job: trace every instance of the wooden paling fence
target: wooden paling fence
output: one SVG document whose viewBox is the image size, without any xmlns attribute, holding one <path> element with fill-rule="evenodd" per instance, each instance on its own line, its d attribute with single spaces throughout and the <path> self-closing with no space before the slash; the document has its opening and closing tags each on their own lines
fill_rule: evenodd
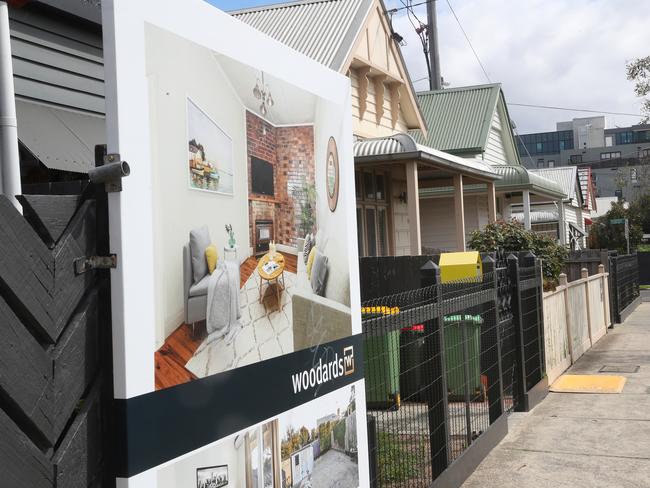
<svg viewBox="0 0 650 488">
<path fill-rule="evenodd" d="M 105 195 L 96 197 L 91 189 L 80 195 L 27 195 L 20 197 L 24 218 L 4 196 L 0 196 L 0 365 L 0 485 L 7 488 L 22 487 L 38 488 L 87 487 L 103 486 L 109 477 L 108 457 L 110 437 L 109 412 L 112 393 L 110 337 L 110 312 L 107 272 L 91 271 L 79 274 L 75 270 L 75 260 L 107 251 Z"/>
<path fill-rule="evenodd" d="M 544 294 L 544 330 L 546 369 L 549 385 L 575 362 L 601 338 L 607 333 L 607 327 L 611 326 L 608 275 L 601 264 L 598 274 L 589 276 L 587 269 L 583 269 L 580 279 L 568 283 L 566 274 L 560 274 L 560 285 L 553 291 Z"/>
</svg>

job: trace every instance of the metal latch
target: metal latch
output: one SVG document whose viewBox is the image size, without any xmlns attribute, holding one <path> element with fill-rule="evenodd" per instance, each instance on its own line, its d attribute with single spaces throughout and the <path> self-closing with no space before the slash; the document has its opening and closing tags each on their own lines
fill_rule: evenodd
<svg viewBox="0 0 650 488">
<path fill-rule="evenodd" d="M 75 274 L 79 275 L 91 270 L 100 269 L 113 269 L 117 267 L 117 254 L 111 254 L 107 256 L 92 256 L 79 258 L 74 261 Z"/>
</svg>

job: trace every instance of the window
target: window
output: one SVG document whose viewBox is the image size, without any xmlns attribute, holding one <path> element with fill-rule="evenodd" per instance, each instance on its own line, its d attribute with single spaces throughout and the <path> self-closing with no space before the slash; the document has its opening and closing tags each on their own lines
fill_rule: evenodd
<svg viewBox="0 0 650 488">
<path fill-rule="evenodd" d="M 650 157 L 650 148 L 648 149 L 644 149 L 642 152 L 642 157 Z"/>
<path fill-rule="evenodd" d="M 633 183 L 637 183 L 638 181 L 638 173 L 636 168 L 630 168 L 630 181 Z"/>
<path fill-rule="evenodd" d="M 601 160 L 612 159 L 620 158 L 621 156 L 621 152 L 619 151 L 615 151 L 613 152 L 608 152 L 602 153 L 600 154 L 600 158 Z"/>
<path fill-rule="evenodd" d="M 573 164 L 582 163 L 582 155 L 571 155 L 570 158 L 569 162 Z"/>
<path fill-rule="evenodd" d="M 613 144 L 613 136 L 610 135 L 605 137 L 605 147 L 611 147 Z"/>
<path fill-rule="evenodd" d="M 544 168 L 545 166 L 545 162 L 543 158 L 541 158 L 537 160 L 537 168 Z"/>
<path fill-rule="evenodd" d="M 378 171 L 357 172 L 355 184 L 357 188 L 357 226 L 358 248 L 360 256 L 385 256 L 390 254 L 389 220 L 390 216 L 390 194 L 387 173 Z"/>
<path fill-rule="evenodd" d="M 619 132 L 615 134 L 615 140 L 617 145 L 620 144 L 629 144 L 634 142 L 634 133 L 631 131 L 626 131 L 622 132 Z"/>
<path fill-rule="evenodd" d="M 537 142 L 536 145 L 536 153 L 542 153 L 543 151 L 543 143 L 541 142 Z"/>
<path fill-rule="evenodd" d="M 548 167 L 550 168 L 554 168 L 555 164 L 555 161 L 553 160 L 549 160 L 548 163 Z"/>
</svg>

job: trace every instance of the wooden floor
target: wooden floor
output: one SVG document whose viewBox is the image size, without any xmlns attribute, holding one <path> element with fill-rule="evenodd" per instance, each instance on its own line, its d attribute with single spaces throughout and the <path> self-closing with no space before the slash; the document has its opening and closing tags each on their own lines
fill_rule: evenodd
<svg viewBox="0 0 650 488">
<path fill-rule="evenodd" d="M 155 384 L 157 390 L 188 382 L 197 378 L 184 367 L 204 339 L 206 334 L 204 321 L 195 323 L 195 331 L 193 336 L 192 325 L 183 324 L 174 331 L 166 340 L 164 344 L 155 354 Z M 256 257 L 250 257 L 240 266 L 240 288 L 244 285 L 256 269 L 257 261 Z M 285 253 L 285 271 L 297 273 L 297 256 Z"/>
</svg>

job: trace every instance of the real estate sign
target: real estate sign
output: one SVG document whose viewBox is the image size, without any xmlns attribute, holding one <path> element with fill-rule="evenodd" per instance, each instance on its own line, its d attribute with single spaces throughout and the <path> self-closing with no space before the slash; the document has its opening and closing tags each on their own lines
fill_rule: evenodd
<svg viewBox="0 0 650 488">
<path fill-rule="evenodd" d="M 108 150 L 131 164 L 122 192 L 109 195 L 111 250 L 119 255 L 119 265 L 112 275 L 112 316 L 114 333 L 115 395 L 119 413 L 118 487 L 217 487 L 366 486 L 368 482 L 356 236 L 349 80 L 286 47 L 199 0 L 110 0 L 102 2 L 107 95 Z"/>
</svg>

